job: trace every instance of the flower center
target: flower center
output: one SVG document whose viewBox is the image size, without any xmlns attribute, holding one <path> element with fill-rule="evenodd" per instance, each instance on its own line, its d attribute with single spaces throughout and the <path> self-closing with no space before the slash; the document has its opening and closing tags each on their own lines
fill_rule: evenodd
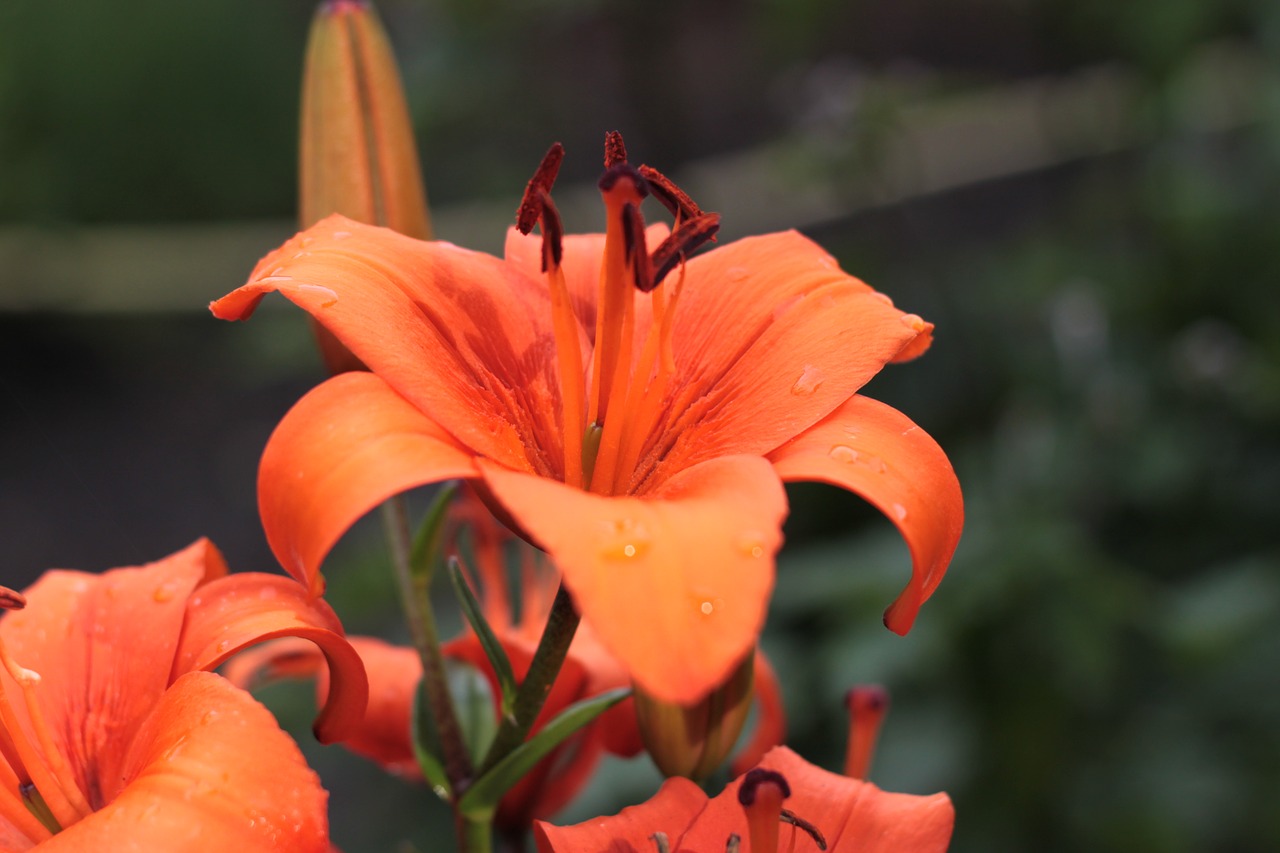
<svg viewBox="0 0 1280 853">
<path fill-rule="evenodd" d="M 683 277 L 683 263 L 688 254 L 713 238 L 719 226 L 719 215 L 703 213 L 686 194 L 653 168 L 630 166 L 621 135 L 613 131 L 605 137 L 605 172 L 599 183 L 606 211 L 605 243 L 596 309 L 595 343 L 589 380 L 584 374 L 577 320 L 573 312 L 561 264 L 563 229 L 549 194 L 564 154 L 558 142 L 548 152 L 529 183 L 517 215 L 517 229 L 526 234 L 539 222 L 543 237 L 543 267 L 550 291 L 561 393 L 565 483 L 601 494 L 631 493 L 639 484 L 638 466 L 663 411 L 665 396 L 675 370 L 671 344 L 672 317 Z M 672 212 L 676 220 L 671 234 L 652 253 L 648 250 L 640 204 L 650 193 Z M 637 331 L 637 299 L 648 300 L 650 324 Z M 678 266 L 682 270 L 668 288 L 663 282 Z M 636 334 L 645 335 L 637 348 Z"/>
<path fill-rule="evenodd" d="M 0 662 L 9 678 L 0 675 L 0 759 L 0 816 L 34 842 L 39 843 L 91 813 L 92 809 L 77 783 L 69 762 L 57 747 L 36 695 L 36 688 L 41 679 L 40 674 L 18 665 L 0 639 Z M 21 610 L 27 602 L 21 594 L 0 586 L 0 610 Z M 26 715 L 25 724 L 10 700 L 9 692 L 14 684 L 20 689 Z"/>
</svg>

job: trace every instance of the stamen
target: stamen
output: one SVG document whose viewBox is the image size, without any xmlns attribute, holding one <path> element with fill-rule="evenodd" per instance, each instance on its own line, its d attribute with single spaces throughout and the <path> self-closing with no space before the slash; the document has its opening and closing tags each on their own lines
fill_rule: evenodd
<svg viewBox="0 0 1280 853">
<path fill-rule="evenodd" d="M 865 780 L 872 760 L 881 725 L 888 709 L 888 695 L 885 689 L 877 685 L 860 685 L 850 689 L 846 697 L 846 705 L 850 714 L 850 730 L 845 763 L 845 776 Z"/>
<path fill-rule="evenodd" d="M 7 587 L 0 586 L 0 609 L 9 610 L 20 610 L 25 608 L 27 602 L 24 596 L 20 593 Z"/>
<path fill-rule="evenodd" d="M 549 194 L 542 190 L 541 199 L 540 221 L 543 238 L 542 253 L 542 271 L 547 272 L 551 267 L 560 267 L 563 257 L 563 225 L 559 214 Z"/>
<path fill-rule="evenodd" d="M 620 132 L 615 130 L 606 132 L 604 151 L 604 167 L 609 169 L 620 163 L 626 163 L 627 159 L 626 147 Z"/>
<path fill-rule="evenodd" d="M 718 213 L 700 214 L 695 218 L 682 221 L 677 227 L 652 253 L 653 287 L 659 283 L 680 263 L 696 250 L 709 241 L 713 241 L 720 226 L 720 217 Z"/>
<path fill-rule="evenodd" d="M 638 290 L 646 293 L 652 291 L 656 283 L 653 279 L 653 271 L 646 245 L 644 220 L 636 205 L 629 203 L 624 206 L 622 211 L 627 262 L 632 266 L 635 285 Z"/>
<path fill-rule="evenodd" d="M 746 774 L 738 790 L 738 801 L 743 806 L 747 818 L 751 853 L 776 853 L 778 847 L 779 823 L 783 800 L 790 796 L 790 788 L 785 778 L 780 773 L 762 768 L 755 768 Z"/>
<path fill-rule="evenodd" d="M 564 156 L 564 149 L 560 142 L 551 145 L 527 185 L 520 205 L 517 211 L 517 230 L 528 235 L 541 216 L 544 195 L 549 193 L 554 183 Z"/>
<path fill-rule="evenodd" d="M 563 464 L 565 483 L 581 488 L 584 483 L 581 464 L 584 409 L 583 365 L 579 341 L 579 328 L 561 265 L 563 254 L 563 229 L 558 211 L 545 189 L 539 188 L 536 193 L 543 239 L 542 250 L 542 270 L 547 273 L 552 306 L 553 322 L 562 406 L 562 445 L 564 449 Z"/>
<path fill-rule="evenodd" d="M 659 171 L 647 165 L 641 165 L 637 171 L 648 181 L 651 194 L 669 210 L 679 223 L 686 220 L 695 219 L 702 215 L 702 211 L 689 195 Z"/>
<path fill-rule="evenodd" d="M 789 810 L 784 808 L 780 813 L 780 820 L 795 827 L 808 834 L 820 851 L 827 851 L 827 843 L 823 834 L 815 825 L 799 817 Z"/>
</svg>

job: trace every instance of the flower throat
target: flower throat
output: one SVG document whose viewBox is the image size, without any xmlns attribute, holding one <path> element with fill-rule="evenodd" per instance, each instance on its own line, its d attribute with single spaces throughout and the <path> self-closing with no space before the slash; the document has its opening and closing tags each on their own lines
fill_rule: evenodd
<svg viewBox="0 0 1280 853">
<path fill-rule="evenodd" d="M 560 144 L 553 144 L 528 183 L 517 216 L 517 229 L 526 235 L 539 223 L 542 235 L 542 269 L 548 278 L 561 398 L 565 483 L 601 494 L 629 493 L 639 484 L 638 465 L 663 410 L 663 400 L 675 369 L 671 343 L 672 319 L 683 277 L 683 264 L 689 254 L 715 237 L 721 217 L 703 211 L 671 181 L 650 166 L 630 166 L 621 134 L 614 131 L 605 136 L 604 173 L 598 183 L 606 209 L 605 243 L 596 304 L 595 343 L 588 383 L 582 361 L 577 322 L 562 268 L 563 227 L 550 193 L 565 152 Z M 646 196 L 654 195 L 676 218 L 671 232 L 655 250 L 649 252 L 640 205 Z M 652 317 L 639 352 L 635 354 L 637 292 L 649 297 Z M 682 272 L 668 285 L 668 276 L 678 268 Z"/>
</svg>

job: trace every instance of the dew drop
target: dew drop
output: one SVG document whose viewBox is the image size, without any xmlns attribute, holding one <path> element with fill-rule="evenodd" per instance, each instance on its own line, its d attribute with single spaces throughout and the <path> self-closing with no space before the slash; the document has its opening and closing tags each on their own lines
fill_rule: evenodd
<svg viewBox="0 0 1280 853">
<path fill-rule="evenodd" d="M 765 552 L 762 542 L 764 538 L 762 534 L 757 531 L 748 531 L 739 538 L 738 543 L 738 547 L 741 553 L 748 557 L 759 559 L 764 556 Z"/>
<path fill-rule="evenodd" d="M 825 377 L 821 370 L 809 364 L 803 370 L 791 389 L 791 393 L 798 396 L 808 396 L 816 392 L 823 382 Z"/>
<path fill-rule="evenodd" d="M 895 516 L 899 521 L 903 521 L 907 518 L 908 512 L 904 505 L 895 502 L 892 507 Z"/>
<path fill-rule="evenodd" d="M 331 235 L 332 239 L 338 240 L 347 238 L 351 236 L 352 232 L 343 230 L 334 231 Z"/>
<path fill-rule="evenodd" d="M 335 304 L 338 300 L 338 296 L 336 292 L 329 288 L 318 285 L 302 284 L 296 288 L 300 291 L 313 293 L 319 295 L 324 301 L 321 302 L 321 308 L 328 308 Z"/>
<path fill-rule="evenodd" d="M 216 645 L 216 651 L 219 653 L 225 652 L 230 646 L 230 642 L 226 640 L 221 640 Z"/>
<path fill-rule="evenodd" d="M 632 519 L 624 518 L 606 524 L 607 530 L 607 541 L 602 553 L 605 558 L 617 560 L 630 560 L 641 556 L 647 551 L 650 544 L 649 534 L 644 525 Z"/>
<path fill-rule="evenodd" d="M 859 455 L 857 451 L 846 445 L 836 445 L 831 448 L 828 454 L 833 460 L 844 463 L 852 464 L 858 461 Z"/>
<path fill-rule="evenodd" d="M 161 585 L 154 590 L 152 596 L 154 601 L 158 603 L 165 603 L 174 599 L 174 592 L 168 585 Z"/>
<path fill-rule="evenodd" d="M 700 611 L 704 616 L 708 616 L 712 614 L 714 610 L 714 604 L 710 601 L 702 601 L 699 607 Z"/>
</svg>

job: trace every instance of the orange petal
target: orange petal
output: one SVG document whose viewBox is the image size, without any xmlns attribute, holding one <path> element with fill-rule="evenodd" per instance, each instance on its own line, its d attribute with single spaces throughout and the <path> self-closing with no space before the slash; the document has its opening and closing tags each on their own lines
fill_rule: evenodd
<svg viewBox="0 0 1280 853">
<path fill-rule="evenodd" d="M 739 241 L 691 260 L 676 315 L 673 341 L 677 367 L 668 419 L 661 428 L 668 438 L 656 447 L 658 453 L 671 443 L 650 483 L 697 462 L 720 455 L 766 453 L 819 421 L 856 392 L 919 334 L 912 319 L 858 280 L 841 272 L 828 254 L 796 233 L 785 233 Z"/>
<path fill-rule="evenodd" d="M 363 661 L 369 678 L 369 697 L 362 723 L 343 743 L 347 748 L 376 762 L 388 770 L 406 778 L 421 779 L 421 772 L 413 750 L 411 735 L 415 697 L 422 671 L 420 659 L 416 651 L 409 647 L 397 646 L 375 638 L 353 637 L 351 642 Z M 326 695 L 328 688 L 327 678 L 322 677 L 319 686 L 320 695 Z"/>
<path fill-rule="evenodd" d="M 623 809 L 618 815 L 594 819 L 574 826 L 558 827 L 538 820 L 534 826 L 535 839 L 539 853 L 612 853 L 616 851 L 657 851 L 652 835 L 660 832 L 668 837 L 671 851 L 678 850 L 676 842 L 707 804 L 708 798 L 696 784 L 680 776 L 665 781 L 657 794 L 645 803 Z M 718 851 L 723 849 L 725 839 L 721 839 L 718 845 L 704 849 Z"/>
<path fill-rule="evenodd" d="M 761 650 L 757 650 L 754 659 L 754 689 L 757 706 L 757 719 L 750 739 L 733 760 L 731 770 L 735 776 L 742 775 L 757 765 L 766 753 L 783 742 L 785 738 L 786 721 L 780 686 L 776 673 Z"/>
<path fill-rule="evenodd" d="M 922 603 L 929 597 L 943 577 L 961 535 L 964 511 L 959 483 L 945 453 L 930 436 L 894 408 L 862 396 L 855 396 L 818 424 L 768 455 L 783 481 L 816 480 L 839 486 L 861 495 L 894 522 L 905 539 L 912 555 L 913 567 L 911 582 L 885 613 L 885 625 L 901 635 L 909 630 Z"/>
<path fill-rule="evenodd" d="M 872 784 L 840 776 L 811 765 L 784 746 L 768 753 L 759 766 L 783 774 L 792 792 L 782 806 L 823 833 L 829 853 L 941 853 L 947 849 L 954 822 L 954 810 L 947 795 L 917 796 L 883 792 Z M 747 838 L 746 817 L 736 795 L 742 778 L 737 779 L 707 805 L 690 830 L 672 850 L 720 850 L 731 832 Z M 793 826 L 783 826 L 779 835 L 779 849 L 816 850 L 810 837 Z"/>
<path fill-rule="evenodd" d="M 626 666 L 636 683 L 659 700 L 689 704 L 697 701 L 730 673 L 754 645 L 762 624 L 773 583 L 774 557 L 782 541 L 780 527 L 786 513 L 786 495 L 768 463 L 759 457 L 725 457 L 683 471 L 643 498 L 598 496 L 556 482 L 514 472 L 481 460 L 480 469 L 497 499 L 554 558 L 582 613 L 592 624 L 606 647 Z"/>
<path fill-rule="evenodd" d="M 161 850 L 179 853 L 227 849 L 245 853 L 287 850 L 302 853 L 328 853 L 326 794 L 291 739 L 281 731 L 269 711 L 219 676 L 207 673 L 189 673 L 167 690 L 135 737 L 123 773 L 123 786 L 118 796 L 104 808 L 42 843 L 39 850 L 51 853 L 77 853 L 88 850 L 134 851 Z"/>
<path fill-rule="evenodd" d="M 333 215 L 298 235 L 259 262 L 249 283 L 210 305 L 216 317 L 243 320 L 266 293 L 277 291 L 308 312 L 365 364 L 419 410 L 426 412 L 462 445 L 514 468 L 545 473 L 559 468 L 558 388 L 551 356 L 551 314 L 546 287 L 498 259 L 441 242 L 424 242 Z"/>
<path fill-rule="evenodd" d="M 277 426 L 263 454 L 259 475 L 259 506 L 268 541 L 284 568 L 316 594 L 324 592 L 319 566 L 334 543 L 361 515 L 391 496 L 412 487 L 449 478 L 476 476 L 471 457 L 441 428 L 398 395 L 378 377 L 370 374 L 343 374 L 325 382 L 304 396 Z"/>
<path fill-rule="evenodd" d="M 226 568 L 216 548 L 206 540 L 202 540 L 162 560 L 139 567 L 119 568 L 100 574 L 60 570 L 47 572 L 25 592 L 28 604 L 24 610 L 9 612 L 0 621 L 0 635 L 12 657 L 25 667 L 41 674 L 40 695 L 45 714 L 60 748 L 79 775 L 81 790 L 99 790 L 109 798 L 119 786 L 121 761 L 130 736 L 165 690 L 184 618 L 188 596 L 204 579 L 225 574 Z M 85 714 L 86 696 L 94 701 L 94 713 Z M 23 717 L 26 711 L 17 702 L 15 710 Z"/>
<path fill-rule="evenodd" d="M 308 595 L 304 589 L 287 577 L 247 572 L 222 578 L 204 586 L 190 598 L 181 639 L 173 664 L 172 678 L 197 670 L 212 670 L 243 648 L 281 637 L 298 637 L 315 643 L 328 661 L 330 677 L 335 686 L 314 725 L 317 738 L 324 744 L 340 740 L 361 723 L 368 697 L 368 684 L 360 658 L 343 636 L 341 624 L 326 602 Z"/>
</svg>

